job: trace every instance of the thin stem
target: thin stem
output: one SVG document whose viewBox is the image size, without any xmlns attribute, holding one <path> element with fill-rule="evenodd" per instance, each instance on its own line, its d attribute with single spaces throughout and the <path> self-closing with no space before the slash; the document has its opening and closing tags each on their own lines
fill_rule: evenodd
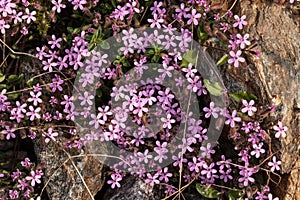
<svg viewBox="0 0 300 200">
<path fill-rule="evenodd" d="M 32 87 L 28 87 L 30 88 L 26 88 L 19 90 L 12 91 L 10 92 L 5 93 L 7 94 L 12 94 L 20 92 L 23 92 L 28 90 L 32 90 L 34 88 Z M 39 86 L 41 87 L 48 86 L 54 83 L 52 82 L 53 83 L 49 83 L 41 85 Z M 67 81 L 71 79 L 72 78 L 66 78 L 68 79 L 63 79 L 63 81 Z"/>
<path fill-rule="evenodd" d="M 0 68 L 3 66 L 7 59 L 9 55 L 9 53 L 3 60 L 1 64 L 0 63 Z"/>
<path fill-rule="evenodd" d="M 19 55 L 23 55 L 31 57 L 37 59 L 35 56 L 28 53 L 20 52 L 15 51 L 11 48 L 1 39 L 0 38 L 0 42 L 6 47 L 14 54 Z"/>
<path fill-rule="evenodd" d="M 75 169 L 81 180 L 83 184 L 87 190 L 89 195 L 90 195 L 91 199 L 94 200 L 94 196 L 92 194 L 85 181 L 83 177 L 75 164 L 73 160 L 71 155 L 64 149 L 62 149 L 66 154 L 68 156 L 69 160 Z"/>
<path fill-rule="evenodd" d="M 145 9 L 143 14 L 140 20 L 140 24 L 143 19 L 149 7 L 147 5 L 146 9 Z"/>
<path fill-rule="evenodd" d="M 231 7 L 229 9 L 225 14 L 221 16 L 221 18 L 225 17 L 229 11 L 231 11 L 237 2 L 239 0 L 235 0 Z"/>
</svg>

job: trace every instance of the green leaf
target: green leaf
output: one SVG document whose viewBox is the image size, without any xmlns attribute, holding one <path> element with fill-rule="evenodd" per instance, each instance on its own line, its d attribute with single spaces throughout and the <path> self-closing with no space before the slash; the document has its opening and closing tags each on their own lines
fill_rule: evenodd
<svg viewBox="0 0 300 200">
<path fill-rule="evenodd" d="M 13 74 L 12 76 L 11 74 L 8 78 L 8 82 L 11 83 L 12 83 L 18 80 L 18 75 Z"/>
<path fill-rule="evenodd" d="M 74 34 L 78 34 L 79 33 L 81 29 L 79 28 L 75 28 L 72 33 Z"/>
<path fill-rule="evenodd" d="M 67 27 L 67 31 L 70 33 L 74 32 L 73 31 L 73 28 L 71 27 Z"/>
<path fill-rule="evenodd" d="M 151 49 L 147 50 L 145 54 L 148 56 L 152 55 L 156 54 L 155 53 L 154 49 Z"/>
<path fill-rule="evenodd" d="M 152 57 L 151 61 L 155 63 L 157 63 L 159 60 L 160 56 L 156 54 Z"/>
<path fill-rule="evenodd" d="M 226 89 L 224 88 L 217 82 L 210 82 L 209 80 L 205 79 L 204 80 L 204 84 L 207 89 L 211 95 L 217 96 L 221 96 L 222 94 L 222 90 Z"/>
<path fill-rule="evenodd" d="M 203 22 L 200 22 L 198 26 L 197 33 L 198 31 L 198 36 L 201 43 L 205 42 L 208 38 L 209 37 L 207 33 L 204 29 L 204 25 Z"/>
<path fill-rule="evenodd" d="M 116 5 L 116 4 L 115 0 L 111 0 L 111 2 L 114 8 L 118 7 Z"/>
<path fill-rule="evenodd" d="M 34 84 L 34 78 L 29 79 L 26 83 L 28 85 L 26 86 L 32 87 Z"/>
<path fill-rule="evenodd" d="M 229 200 L 236 200 L 243 196 L 243 195 L 242 191 L 235 190 L 231 190 L 229 191 L 228 192 L 228 196 Z"/>
<path fill-rule="evenodd" d="M 24 78 L 24 74 L 21 74 L 17 77 L 19 78 L 15 81 L 14 85 L 20 84 L 23 80 Z"/>
<path fill-rule="evenodd" d="M 97 97 L 101 98 L 102 97 L 102 93 L 101 88 L 97 88 L 99 89 L 96 89 L 96 93 Z"/>
<path fill-rule="evenodd" d="M 203 196 L 207 198 L 219 198 L 221 193 L 211 187 L 205 186 L 207 185 L 202 185 L 198 183 L 197 182 L 196 187 L 197 191 Z"/>
<path fill-rule="evenodd" d="M 239 102 L 244 99 L 245 100 L 249 101 L 253 99 L 254 100 L 258 98 L 253 94 L 248 93 L 245 91 L 237 91 L 239 92 L 231 93 L 228 95 L 235 100 L 237 102 Z"/>
<path fill-rule="evenodd" d="M 15 54 L 11 53 L 9 55 L 12 57 L 10 58 L 17 59 L 21 57 Z"/>
<path fill-rule="evenodd" d="M 110 49 L 110 44 L 106 41 L 102 41 L 100 44 L 100 45 L 102 48 L 107 50 Z"/>
<path fill-rule="evenodd" d="M 77 19 L 83 17 L 77 13 L 75 13 L 71 15 L 71 17 Z"/>
<path fill-rule="evenodd" d="M 0 90 L 4 89 L 8 89 L 8 86 L 5 84 L 0 84 Z"/>
<path fill-rule="evenodd" d="M 1 74 L 0 77 L 0 83 L 4 81 L 6 77 L 5 75 Z"/>
<path fill-rule="evenodd" d="M 228 59 L 229 59 L 229 55 L 227 54 L 226 54 L 221 58 L 220 58 L 216 64 L 216 66 L 220 66 L 226 64 Z"/>
<path fill-rule="evenodd" d="M 22 93 L 10 93 L 12 94 L 8 94 L 7 97 L 9 100 L 14 100 L 18 98 L 21 94 Z"/>
<path fill-rule="evenodd" d="M 189 63 L 187 64 L 192 63 L 194 66 L 196 63 L 196 52 L 195 50 L 191 50 L 189 51 L 184 54 L 183 55 L 182 64 L 186 65 L 187 68 L 186 62 L 187 63 Z"/>
</svg>

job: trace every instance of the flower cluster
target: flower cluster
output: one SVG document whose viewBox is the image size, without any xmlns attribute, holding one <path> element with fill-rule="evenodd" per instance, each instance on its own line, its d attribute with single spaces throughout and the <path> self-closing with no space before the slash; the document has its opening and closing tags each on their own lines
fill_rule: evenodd
<svg viewBox="0 0 300 200">
<path fill-rule="evenodd" d="M 32 200 L 34 200 L 36 196 L 33 192 L 34 192 L 34 187 L 37 185 L 41 184 L 42 178 L 44 174 L 42 170 L 42 169 L 37 168 L 34 163 L 31 162 L 29 158 L 26 157 L 23 161 L 20 162 L 20 167 L 10 173 L 0 173 L 0 179 L 4 179 L 9 180 L 14 184 L 14 187 L 8 191 L 8 195 L 9 199 L 17 199 L 24 198 Z M 0 199 L 5 199 L 2 197 L 0 197 Z M 37 200 L 41 198 L 37 197 Z"/>
<path fill-rule="evenodd" d="M 281 162 L 271 148 L 273 140 L 286 137 L 288 129 L 281 120 L 271 126 L 263 120 L 273 109 L 258 105 L 259 100 L 255 96 L 234 94 L 235 98 L 229 99 L 233 103 L 226 106 L 219 102 L 211 100 L 209 95 L 220 96 L 227 96 L 229 92 L 217 82 L 210 82 L 203 75 L 201 69 L 209 67 L 198 56 L 193 47 L 195 40 L 206 45 L 209 38 L 214 38 L 214 33 L 218 32 L 222 45 L 229 48 L 225 50 L 228 65 L 238 67 L 247 60 L 241 55 L 246 51 L 253 51 L 251 37 L 248 33 L 243 33 L 248 24 L 246 16 L 234 15 L 230 10 L 224 13 L 209 1 L 204 0 L 174 1 L 117 1 L 117 6 L 110 3 L 116 1 L 82 0 L 53 0 L 48 2 L 36 1 L 32 2 L 26 1 L 0 0 L 0 31 L 2 35 L 21 36 L 15 45 L 24 40 L 25 49 L 35 49 L 35 57 L 41 64 L 39 74 L 18 85 L 22 77 L 13 74 L 6 79 L 1 70 L 0 77 L 0 115 L 0 140 L 11 140 L 18 138 L 43 140 L 44 149 L 52 142 L 63 148 L 71 148 L 75 151 L 89 151 L 89 145 L 94 142 L 101 144 L 112 144 L 119 149 L 109 152 L 119 158 L 110 163 L 110 179 L 106 181 L 112 189 L 121 187 L 121 182 L 125 176 L 134 175 L 144 179 L 148 185 L 162 189 L 167 196 L 174 196 L 178 194 L 177 186 L 198 184 L 213 191 L 218 198 L 232 198 L 230 191 L 238 191 L 238 195 L 233 198 L 255 199 L 274 199 L 268 184 L 269 177 L 280 172 Z M 6 199 L 39 199 L 34 190 L 42 181 L 43 171 L 26 157 L 21 166 L 10 172 L 0 171 L 0 180 L 11 180 Z M 210 127 L 216 120 L 216 130 L 222 123 L 227 127 L 222 131 L 226 136 L 216 145 L 210 141 Z M 32 39 L 42 37 L 36 44 L 29 44 Z M 105 40 L 115 35 L 113 43 Z M 224 191 L 221 185 L 230 185 Z M 17 91 L 23 84 L 27 87 Z M 82 21 L 78 22 L 78 15 Z"/>
</svg>

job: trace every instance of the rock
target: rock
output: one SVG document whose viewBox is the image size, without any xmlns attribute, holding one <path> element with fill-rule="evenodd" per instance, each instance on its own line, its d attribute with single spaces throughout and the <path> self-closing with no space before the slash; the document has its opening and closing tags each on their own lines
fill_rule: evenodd
<svg viewBox="0 0 300 200">
<path fill-rule="evenodd" d="M 300 101 L 300 53 L 299 12 L 289 8 L 267 1 L 256 1 L 244 0 L 236 7 L 240 15 L 246 15 L 248 22 L 245 32 L 249 34 L 259 42 L 257 48 L 261 54 L 259 59 L 255 56 L 249 53 L 246 57 L 248 66 L 228 69 L 227 72 L 248 91 L 258 96 L 259 103 L 268 104 L 273 103 L 277 104 L 277 108 L 276 117 L 281 118 L 284 125 L 288 127 L 287 137 L 280 140 L 279 148 L 282 160 L 281 171 L 287 181 L 282 181 L 274 191 L 277 196 L 281 199 L 290 200 L 300 199 L 300 171 L 298 170 L 300 166 L 300 144 L 300 111 L 299 107 Z"/>
<path fill-rule="evenodd" d="M 47 147 L 44 151 L 40 139 L 36 139 L 35 142 L 35 151 L 39 161 L 39 163 L 45 163 L 47 167 L 44 171 L 45 175 L 44 178 L 44 182 L 47 186 L 46 189 L 49 199 L 54 200 L 88 200 L 92 199 L 88 192 L 79 175 L 70 161 L 68 161 L 68 155 L 57 144 L 49 143 L 48 142 Z M 88 156 L 82 153 L 82 157 L 77 157 L 72 159 L 84 180 L 92 195 L 95 196 L 98 191 L 102 188 L 104 180 L 103 173 L 103 166 L 100 162 L 96 157 Z M 78 152 L 67 151 L 71 156 L 78 155 Z M 49 183 L 47 184 L 47 180 Z"/>
<path fill-rule="evenodd" d="M 152 187 L 143 180 L 134 176 L 125 176 L 121 183 L 121 188 L 116 189 L 112 189 L 110 188 L 103 192 L 105 194 L 102 194 L 100 199 L 103 200 L 160 200 L 161 198 L 160 194 L 158 191 L 154 191 Z"/>
</svg>

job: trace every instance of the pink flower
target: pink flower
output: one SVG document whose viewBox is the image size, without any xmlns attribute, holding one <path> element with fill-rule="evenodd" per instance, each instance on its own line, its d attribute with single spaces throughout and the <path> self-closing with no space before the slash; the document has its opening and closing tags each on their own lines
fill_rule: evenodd
<svg viewBox="0 0 300 200">
<path fill-rule="evenodd" d="M 26 20 L 27 24 L 30 24 L 31 21 L 36 21 L 36 17 L 33 16 L 36 15 L 36 11 L 29 12 L 31 11 L 27 8 L 25 10 L 26 15 L 25 13 L 22 17 L 22 19 Z"/>
<path fill-rule="evenodd" d="M 58 133 L 57 132 L 53 132 L 53 130 L 50 126 L 47 131 L 47 132 L 42 134 L 45 138 L 46 136 L 45 140 L 45 143 L 49 143 L 50 141 L 51 140 L 55 142 L 56 140 L 55 136 L 56 138 L 58 135 Z"/>
<path fill-rule="evenodd" d="M 176 12 L 178 13 L 177 16 L 180 20 L 181 19 L 183 15 L 184 18 L 187 18 L 187 12 L 191 11 L 190 10 L 190 9 L 189 7 L 185 7 L 185 4 L 183 3 L 181 3 L 180 8 L 176 8 L 175 11 Z"/>
<path fill-rule="evenodd" d="M 276 161 L 276 156 L 273 156 L 272 161 L 274 162 L 268 162 L 268 166 L 272 167 L 271 168 L 271 171 L 274 172 L 275 170 L 275 169 L 279 171 L 280 169 L 279 165 L 281 165 L 281 161 Z"/>
<path fill-rule="evenodd" d="M 108 180 L 107 183 L 110 184 L 111 184 L 111 188 L 113 189 L 117 186 L 119 189 L 121 186 L 119 182 L 122 180 L 122 176 L 120 174 L 114 173 L 115 174 L 111 174 L 111 176 L 112 180 Z"/>
<path fill-rule="evenodd" d="M 125 9 L 127 8 L 125 7 L 121 7 L 119 4 L 116 9 L 115 9 L 110 17 L 113 18 L 117 19 L 116 20 L 120 19 L 122 21 L 124 20 L 125 16 L 129 14 L 129 11 Z"/>
<path fill-rule="evenodd" d="M 247 15 L 243 15 L 241 18 L 237 15 L 234 16 L 234 17 L 236 21 L 233 25 L 233 27 L 238 27 L 239 29 L 243 29 L 243 25 L 244 26 L 248 24 L 246 20 L 245 22 L 246 16 Z"/>
<path fill-rule="evenodd" d="M 253 156 L 254 154 L 256 158 L 258 158 L 261 156 L 259 155 L 265 153 L 265 149 L 262 149 L 263 143 L 259 143 L 257 146 L 257 144 L 253 144 L 253 148 L 254 150 L 249 153 Z"/>
<path fill-rule="evenodd" d="M 214 174 L 218 173 L 217 172 L 217 171 L 218 170 L 214 169 L 215 164 L 213 163 L 212 163 L 209 165 L 205 162 L 204 161 L 203 168 L 201 171 L 201 175 L 206 175 L 207 179 L 214 178 L 212 179 L 217 178 L 218 178 L 218 176 Z"/>
<path fill-rule="evenodd" d="M 209 118 L 211 115 L 215 118 L 219 117 L 218 116 L 218 113 L 220 109 L 219 107 L 213 107 L 215 106 L 214 102 L 210 102 L 210 108 L 206 107 L 203 108 L 203 111 L 206 112 L 205 117 L 205 118 Z"/>
<path fill-rule="evenodd" d="M 40 184 L 41 182 L 41 175 L 38 175 L 40 174 L 36 171 L 38 170 L 34 171 L 32 171 L 30 172 L 31 176 L 28 176 L 24 179 L 31 181 L 31 186 L 33 186 L 33 188 L 36 184 L 36 183 Z"/>
<path fill-rule="evenodd" d="M 83 95 L 84 96 L 80 95 L 78 98 L 80 101 L 81 99 L 81 101 L 80 105 L 82 106 L 86 105 L 86 104 L 91 106 L 92 104 L 93 106 L 93 101 L 91 100 L 95 98 L 94 97 L 93 95 L 89 95 L 89 94 L 90 93 L 85 91 Z"/>
<path fill-rule="evenodd" d="M 40 119 L 41 117 L 39 113 L 41 110 L 41 108 L 39 107 L 35 109 L 34 108 L 33 106 L 29 106 L 29 110 L 31 110 L 26 113 L 26 114 L 29 118 L 30 116 L 30 121 L 33 121 L 35 118 Z"/>
<path fill-rule="evenodd" d="M 197 69 L 193 68 L 192 63 L 189 63 L 187 68 L 182 68 L 182 71 L 186 73 L 185 76 L 187 78 L 191 77 L 192 79 L 195 75 L 196 72 L 197 74 Z"/>
<path fill-rule="evenodd" d="M 172 173 L 168 173 L 168 167 L 163 168 L 165 169 L 160 169 L 158 172 L 160 177 L 159 178 L 160 181 L 163 181 L 163 179 L 165 183 L 168 183 L 169 181 L 169 177 L 172 177 Z"/>
<path fill-rule="evenodd" d="M 254 115 L 252 114 L 257 111 L 257 108 L 253 106 L 254 104 L 254 100 L 252 100 L 248 103 L 246 100 L 242 100 L 242 102 L 245 107 L 241 109 L 243 110 L 240 110 L 244 113 L 248 112 L 248 115 L 250 116 Z"/>
<path fill-rule="evenodd" d="M 18 199 L 19 198 L 19 194 L 17 190 L 9 190 L 9 195 L 10 199 Z"/>
<path fill-rule="evenodd" d="M 79 8 L 81 10 L 85 9 L 84 8 L 83 5 L 87 4 L 87 1 L 85 0 L 67 0 L 70 2 L 74 5 L 73 9 L 76 10 Z"/>
<path fill-rule="evenodd" d="M 239 66 L 239 62 L 245 62 L 245 60 L 242 56 L 241 58 L 242 51 L 240 50 L 239 50 L 235 53 L 234 51 L 230 51 L 229 53 L 231 57 L 228 61 L 229 65 L 230 64 L 234 63 L 234 67 L 238 67 Z"/>
<path fill-rule="evenodd" d="M 52 35 L 52 40 L 47 43 L 52 46 L 49 48 L 54 49 L 55 47 L 60 48 L 61 47 L 60 43 L 62 40 L 62 38 L 58 38 L 57 40 L 55 35 Z"/>
<path fill-rule="evenodd" d="M 40 98 L 39 97 L 43 94 L 41 92 L 37 92 L 36 95 L 32 90 L 30 93 L 31 97 L 29 99 L 28 97 L 28 102 L 33 102 L 33 105 L 36 106 L 39 104 L 37 103 L 42 103 L 42 99 Z"/>
<path fill-rule="evenodd" d="M 171 119 L 171 114 L 169 114 L 168 113 L 167 118 L 161 118 L 161 120 L 163 123 L 163 128 L 166 128 L 171 129 L 172 128 L 172 124 L 176 122 L 176 120 L 175 119 Z"/>
<path fill-rule="evenodd" d="M 240 43 L 240 48 L 243 49 L 247 46 L 245 45 L 249 45 L 252 43 L 246 39 L 250 38 L 249 37 L 249 34 L 246 34 L 243 36 L 239 34 L 236 35 L 237 41 L 236 41 L 239 45 Z"/>
<path fill-rule="evenodd" d="M 152 14 L 156 14 L 154 13 L 159 12 L 161 11 L 161 8 L 160 8 L 163 4 L 164 3 L 155 1 L 153 5 L 150 9 L 152 12 Z"/>
<path fill-rule="evenodd" d="M 54 6 L 53 8 L 52 6 L 52 11 L 55 11 L 56 9 L 57 13 L 60 13 L 61 12 L 61 8 L 65 8 L 67 6 L 64 4 L 62 4 L 62 0 L 57 0 L 59 1 L 52 0 L 51 2 Z"/>
<path fill-rule="evenodd" d="M 9 140 L 11 139 L 9 138 L 15 138 L 16 136 L 14 133 L 15 129 L 11 129 L 9 126 L 5 126 L 6 130 L 4 130 L 3 129 L 2 134 L 6 135 L 6 139 Z"/>
<path fill-rule="evenodd" d="M 159 30 L 161 27 L 161 23 L 165 22 L 164 21 L 161 17 L 160 19 L 156 13 L 153 14 L 153 19 L 148 19 L 147 21 L 152 24 L 149 26 L 152 28 L 157 27 Z"/>
<path fill-rule="evenodd" d="M 286 137 L 286 133 L 285 133 L 288 129 L 285 125 L 284 128 L 281 121 L 278 121 L 278 125 L 273 126 L 273 130 L 277 131 L 275 135 L 276 138 L 279 138 L 281 135 L 283 138 Z"/>
<path fill-rule="evenodd" d="M 20 179 L 19 178 L 17 187 L 21 190 L 23 191 L 28 185 L 29 184 L 25 182 L 27 181 L 23 178 L 24 179 Z"/>
<path fill-rule="evenodd" d="M 235 122 L 240 122 L 241 120 L 241 118 L 240 117 L 236 117 L 237 113 L 237 112 L 235 109 L 232 113 L 232 115 L 228 114 L 225 116 L 229 119 L 225 121 L 225 125 L 226 124 L 228 125 L 229 123 L 232 128 L 235 127 Z"/>
<path fill-rule="evenodd" d="M 252 168 L 242 168 L 240 172 L 239 173 L 242 177 L 238 179 L 239 182 L 243 182 L 244 187 L 245 186 L 248 186 L 249 185 L 249 181 L 250 182 L 254 183 L 255 181 L 256 180 L 252 177 L 251 176 L 252 174 L 256 172 L 257 171 Z"/>
<path fill-rule="evenodd" d="M 196 9 L 193 9 L 191 13 L 192 14 L 188 14 L 187 13 L 186 18 L 190 18 L 189 19 L 187 22 L 188 26 L 189 25 L 193 23 L 197 26 L 198 24 L 198 20 L 201 16 L 201 15 L 199 12 L 198 14 Z"/>
<path fill-rule="evenodd" d="M 10 26 L 8 23 L 7 25 L 4 19 L 1 19 L 0 22 L 0 30 L 2 34 L 5 34 L 5 29 L 11 28 L 10 27 Z"/>
<path fill-rule="evenodd" d="M 158 174 L 157 173 L 152 176 L 150 173 L 147 173 L 147 179 L 144 181 L 147 183 L 152 187 L 156 184 L 159 184 L 160 182 L 158 179 Z"/>
<path fill-rule="evenodd" d="M 26 157 L 24 160 L 25 161 L 21 161 L 21 165 L 24 167 L 29 168 L 32 164 L 32 162 L 30 162 L 30 159 Z"/>
</svg>

